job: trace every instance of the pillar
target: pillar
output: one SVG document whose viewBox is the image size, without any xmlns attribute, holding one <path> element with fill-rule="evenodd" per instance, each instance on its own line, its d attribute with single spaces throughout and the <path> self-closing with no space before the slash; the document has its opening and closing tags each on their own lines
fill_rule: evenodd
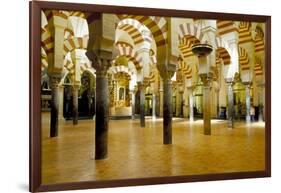
<svg viewBox="0 0 281 193">
<path fill-rule="evenodd" d="M 73 107 L 72 111 L 73 117 L 73 125 L 77 125 L 78 123 L 78 97 L 79 89 L 79 85 L 73 85 L 72 89 L 73 95 Z"/>
<path fill-rule="evenodd" d="M 159 95 L 160 101 L 159 108 L 160 108 L 159 112 L 159 116 L 162 117 L 163 117 L 163 81 L 161 78 L 160 83 Z"/>
<path fill-rule="evenodd" d="M 184 112 L 183 107 L 184 109 L 183 95 L 183 91 L 180 91 L 180 100 L 181 98 L 180 103 L 180 113 L 179 117 L 183 118 L 184 116 Z"/>
<path fill-rule="evenodd" d="M 233 96 L 233 86 L 232 82 L 227 82 L 227 87 L 228 91 L 227 89 L 228 103 L 228 127 L 230 128 L 234 128 L 234 106 L 233 99 L 234 101 Z"/>
<path fill-rule="evenodd" d="M 193 106 L 193 90 L 192 88 L 188 88 L 188 93 L 189 107 L 189 121 L 192 122 L 194 121 L 194 113 L 193 109 L 194 111 Z"/>
<path fill-rule="evenodd" d="M 131 119 L 134 119 L 135 111 L 135 93 L 133 89 L 131 92 L 131 106 L 132 110 L 131 108 L 132 112 Z"/>
<path fill-rule="evenodd" d="M 154 92 L 152 95 L 152 119 L 155 120 L 156 120 L 156 102 L 157 102 L 156 98 L 156 94 Z"/>
<path fill-rule="evenodd" d="M 64 86 L 60 84 L 58 87 L 58 92 L 59 102 L 60 100 L 59 104 L 58 117 L 59 122 L 60 121 L 64 121 L 63 111 L 64 99 Z"/>
<path fill-rule="evenodd" d="M 107 149 L 108 119 L 108 103 L 109 105 L 108 96 L 108 83 L 106 73 L 97 71 L 96 74 L 96 119 L 95 132 L 96 130 L 95 139 L 95 159 L 102 159 L 107 157 Z"/>
<path fill-rule="evenodd" d="M 159 71 L 160 75 L 162 79 L 162 84 L 159 88 L 163 88 L 163 143 L 166 144 L 172 144 L 172 117 L 173 113 L 172 108 L 172 83 L 171 79 L 173 76 L 176 70 L 176 65 L 167 63 L 169 64 L 165 65 L 157 64 L 157 67 Z"/>
<path fill-rule="evenodd" d="M 87 94 L 88 100 L 88 110 L 89 116 L 91 114 L 92 106 L 92 96 L 91 89 L 89 89 Z"/>
<path fill-rule="evenodd" d="M 258 94 L 259 94 L 258 98 L 259 98 L 259 121 L 260 122 L 264 121 L 264 113 L 263 115 L 264 109 L 264 84 L 262 84 L 258 85 L 259 92 Z"/>
<path fill-rule="evenodd" d="M 245 84 L 245 88 L 246 104 L 246 121 L 248 124 L 251 120 L 250 113 L 251 106 L 250 101 L 250 84 L 248 83 Z"/>
<path fill-rule="evenodd" d="M 145 87 L 143 83 L 141 82 L 136 83 L 138 84 L 138 86 L 140 94 L 140 125 L 141 127 L 145 127 Z"/>
<path fill-rule="evenodd" d="M 177 85 L 177 89 L 176 104 L 176 116 L 179 117 L 183 117 L 183 92 L 182 83 L 178 83 Z"/>
<path fill-rule="evenodd" d="M 163 86 L 164 90 L 163 95 L 163 133 L 163 138 L 164 144 L 171 144 L 172 142 L 172 113 L 173 115 L 172 108 L 172 88 L 171 81 L 168 77 L 167 79 L 163 79 Z"/>
<path fill-rule="evenodd" d="M 203 110 L 204 130 L 204 134 L 207 135 L 211 135 L 211 127 L 210 110 L 211 106 L 210 105 L 210 92 L 211 88 L 210 84 L 211 82 L 210 77 L 209 77 L 206 75 L 200 75 L 201 79 L 203 83 Z"/>
<path fill-rule="evenodd" d="M 58 75 L 50 75 L 51 89 L 51 112 L 50 129 L 50 137 L 54 137 L 58 136 L 58 120 L 59 102 L 59 84 L 61 77 Z"/>
<path fill-rule="evenodd" d="M 104 159 L 107 157 L 108 147 L 108 133 L 109 111 L 109 95 L 108 82 L 107 71 L 111 64 L 111 52 L 100 50 L 98 51 L 87 51 L 86 54 L 89 59 L 92 63 L 93 68 L 96 70 L 96 92 L 95 90 L 96 97 L 96 101 L 95 106 L 96 106 L 95 129 L 95 160 Z"/>
</svg>

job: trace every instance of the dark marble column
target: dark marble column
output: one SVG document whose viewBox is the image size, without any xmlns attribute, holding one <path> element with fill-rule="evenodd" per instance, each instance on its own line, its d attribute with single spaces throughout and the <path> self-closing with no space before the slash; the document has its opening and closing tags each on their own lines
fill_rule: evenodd
<svg viewBox="0 0 281 193">
<path fill-rule="evenodd" d="M 78 99 L 79 85 L 73 85 L 72 89 L 73 93 L 73 107 L 72 111 L 73 117 L 73 125 L 77 125 L 78 123 Z"/>
<path fill-rule="evenodd" d="M 140 123 L 141 127 L 145 127 L 145 87 L 143 83 L 139 82 L 138 81 L 138 86 L 140 94 Z"/>
<path fill-rule="evenodd" d="M 111 64 L 111 54 L 105 51 L 100 51 L 97 53 L 93 51 L 87 51 L 86 54 L 88 58 L 92 61 L 92 65 L 96 72 L 96 104 L 95 102 L 96 108 L 95 131 L 95 160 L 101 159 L 105 159 L 107 157 L 108 147 L 108 133 L 109 111 L 109 93 L 108 82 L 107 71 Z M 102 55 L 103 57 L 99 56 Z"/>
<path fill-rule="evenodd" d="M 50 75 L 51 87 L 51 112 L 50 129 L 50 137 L 54 137 L 58 136 L 58 119 L 59 101 L 59 90 L 58 90 L 60 79 L 61 81 L 61 76 L 59 75 Z"/>
<path fill-rule="evenodd" d="M 135 115 L 135 91 L 133 90 L 130 91 L 131 95 L 131 103 L 132 113 L 131 118 L 134 119 Z"/>
<path fill-rule="evenodd" d="M 231 82 L 227 82 L 227 86 L 228 92 L 227 91 L 228 97 L 228 127 L 230 128 L 234 128 L 234 108 L 233 99 L 234 101 L 233 96 L 233 83 Z"/>
<path fill-rule="evenodd" d="M 193 88 L 191 87 L 188 88 L 188 93 L 189 107 L 189 120 L 191 124 L 194 120 L 194 116 L 193 105 Z"/>
<path fill-rule="evenodd" d="M 246 121 L 247 123 L 251 122 L 250 111 L 251 107 L 250 98 L 250 83 L 243 83 L 245 84 L 245 88 L 246 104 Z"/>
<path fill-rule="evenodd" d="M 107 157 L 107 153 L 108 123 L 108 106 L 109 102 L 108 97 L 108 83 L 106 75 L 99 72 L 97 72 L 96 75 L 96 125 L 95 146 L 95 159 L 103 159 Z"/>
<path fill-rule="evenodd" d="M 163 87 L 159 87 L 162 88 L 163 88 L 163 143 L 166 144 L 172 144 L 172 112 L 172 84 L 171 79 L 173 76 L 176 70 L 176 65 L 174 64 L 169 64 L 165 65 L 157 64 L 157 67 L 159 71 L 160 75 L 162 79 Z"/>
<path fill-rule="evenodd" d="M 164 144 L 172 144 L 172 114 L 173 116 L 172 107 L 172 89 L 171 80 L 169 79 L 163 79 L 163 90 L 164 88 L 163 97 L 163 135 L 164 133 L 163 138 Z"/>
<path fill-rule="evenodd" d="M 201 79 L 203 83 L 203 111 L 204 129 L 204 134 L 207 135 L 211 135 L 211 125 L 210 110 L 211 106 L 210 105 L 210 101 L 211 79 L 206 75 L 200 75 Z"/>
<path fill-rule="evenodd" d="M 156 95 L 154 92 L 152 95 L 152 119 L 155 120 L 156 120 L 156 106 L 157 104 Z"/>
<path fill-rule="evenodd" d="M 264 121 L 264 117 L 263 113 L 264 109 L 264 84 L 259 84 L 258 87 L 258 94 L 259 110 L 259 115 L 258 119 L 260 123 L 261 122 Z"/>
</svg>

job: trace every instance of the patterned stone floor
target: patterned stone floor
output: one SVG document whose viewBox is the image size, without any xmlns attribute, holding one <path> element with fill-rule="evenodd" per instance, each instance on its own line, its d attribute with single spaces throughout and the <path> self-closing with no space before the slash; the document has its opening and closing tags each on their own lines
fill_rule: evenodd
<svg viewBox="0 0 281 193">
<path fill-rule="evenodd" d="M 138 178 L 147 177 L 172 176 L 197 174 L 218 173 L 245 171 L 256 171 L 264 169 L 265 159 L 264 123 L 253 123 L 246 125 L 245 122 L 235 122 L 235 129 L 227 128 L 227 122 L 223 120 L 212 120 L 212 136 L 203 135 L 202 125 L 204 121 L 198 120 L 190 124 L 187 119 L 173 118 L 173 145 L 162 145 L 162 119 L 153 120 L 147 117 L 145 129 L 139 126 L 139 120 L 111 120 L 109 124 L 108 153 L 108 159 L 96 161 L 93 159 L 94 141 L 94 120 L 81 120 L 78 125 L 73 126 L 71 120 L 59 124 L 59 137 L 50 139 L 48 136 L 49 132 L 49 114 L 45 113 L 42 116 L 42 180 L 43 184 L 96 180 Z"/>
</svg>

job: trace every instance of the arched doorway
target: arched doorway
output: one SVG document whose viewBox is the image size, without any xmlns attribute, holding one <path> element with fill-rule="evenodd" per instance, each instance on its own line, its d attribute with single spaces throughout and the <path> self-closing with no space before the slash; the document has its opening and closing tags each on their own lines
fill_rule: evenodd
<svg viewBox="0 0 281 193">
<path fill-rule="evenodd" d="M 92 119 L 95 113 L 95 80 L 94 76 L 90 73 L 86 71 L 85 70 L 81 76 L 81 85 L 79 90 L 78 103 L 78 111 L 79 119 Z M 64 98 L 63 111 L 63 115 L 66 120 L 68 120 L 72 119 L 73 99 L 72 89 L 72 85 L 70 75 L 67 75 L 64 82 Z"/>
</svg>

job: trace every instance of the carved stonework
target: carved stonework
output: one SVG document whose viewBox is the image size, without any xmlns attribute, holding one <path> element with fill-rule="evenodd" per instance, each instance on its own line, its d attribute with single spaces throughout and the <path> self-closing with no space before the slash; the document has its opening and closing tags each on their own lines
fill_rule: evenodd
<svg viewBox="0 0 281 193">
<path fill-rule="evenodd" d="M 200 77 L 202 82 L 204 86 L 210 86 L 210 85 L 212 81 L 212 76 L 209 74 L 201 74 Z"/>
<path fill-rule="evenodd" d="M 60 74 L 49 74 L 50 80 L 50 87 L 53 88 L 58 88 L 59 84 L 61 80 L 62 75 Z"/>
<path fill-rule="evenodd" d="M 87 50 L 86 55 L 88 58 L 92 63 L 92 67 L 96 70 L 96 75 L 99 76 L 106 76 L 108 70 L 111 65 L 111 58 L 112 54 L 111 52 L 103 51 L 88 51 Z"/>
<path fill-rule="evenodd" d="M 157 64 L 157 67 L 159 71 L 160 76 L 162 77 L 163 81 L 167 80 L 171 80 L 171 79 L 176 71 L 176 65 L 172 64 L 163 65 L 159 64 Z"/>
</svg>

